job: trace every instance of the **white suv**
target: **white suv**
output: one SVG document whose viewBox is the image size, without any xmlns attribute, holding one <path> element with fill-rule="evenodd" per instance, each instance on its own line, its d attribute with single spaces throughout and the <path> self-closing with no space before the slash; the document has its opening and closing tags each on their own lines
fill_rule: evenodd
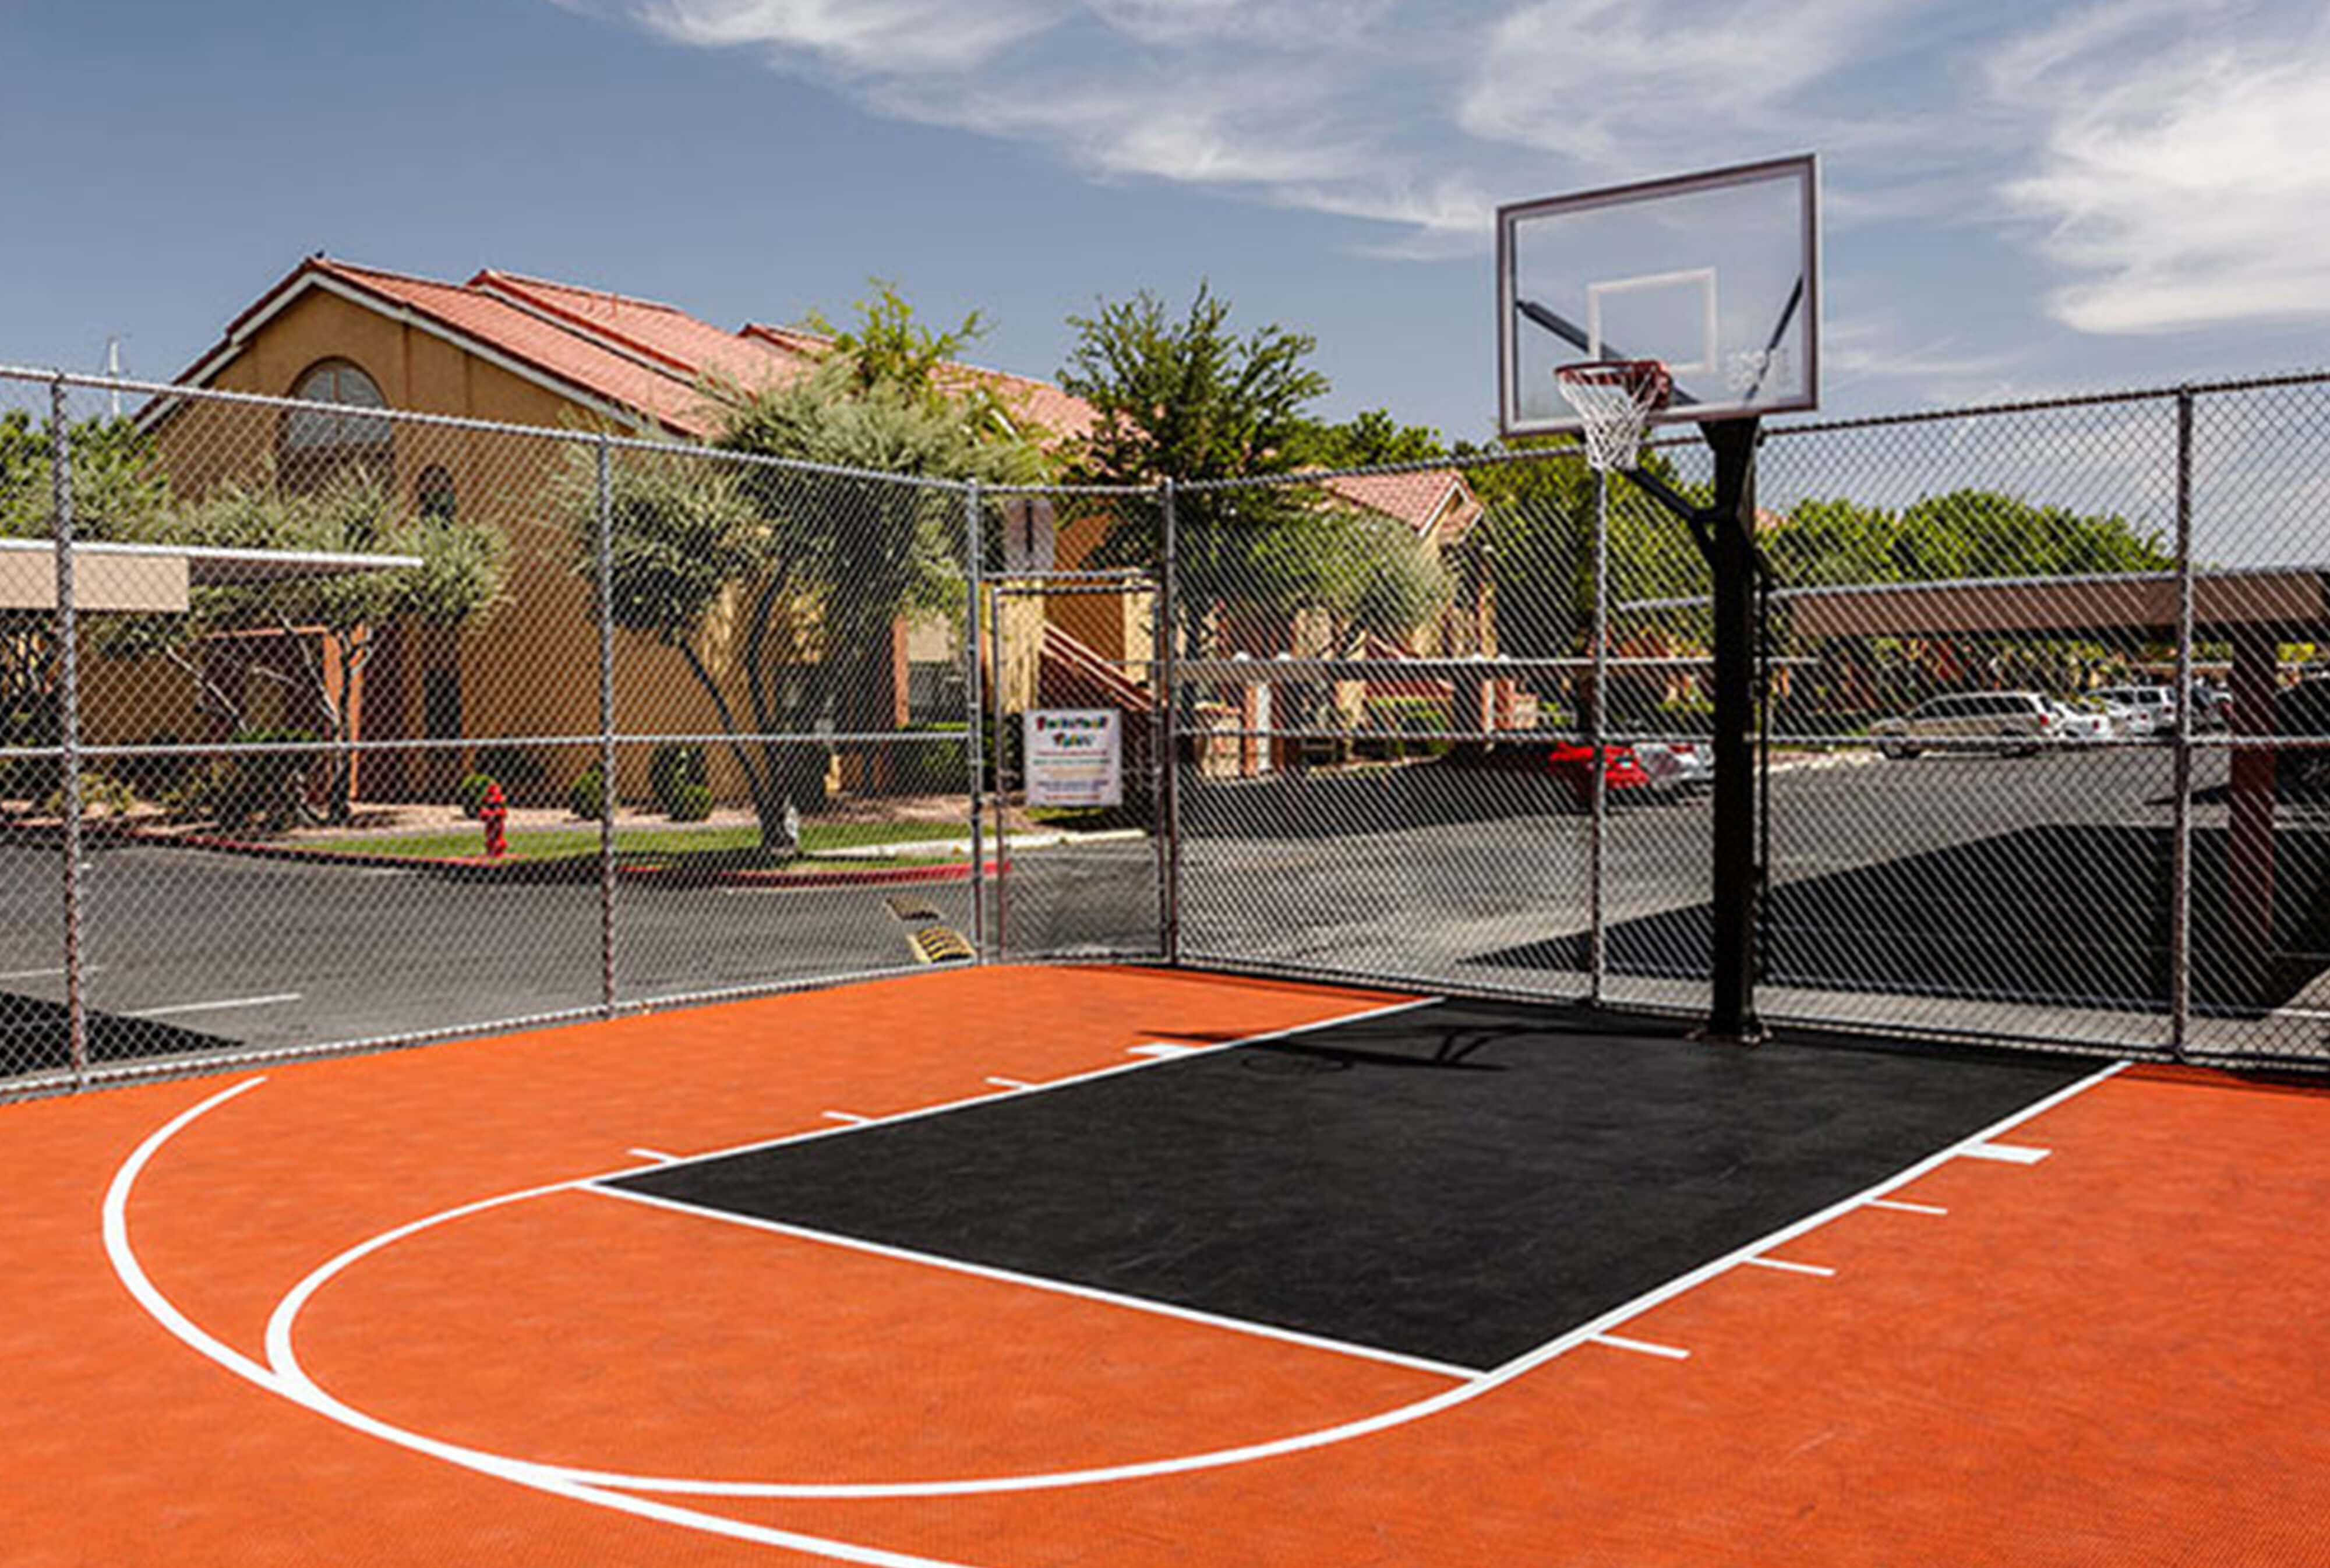
<svg viewBox="0 0 2330 1568">
<path fill-rule="evenodd" d="M 2163 685 L 2107 687 L 2091 694 L 2131 712 L 2135 719 L 2122 727 L 2131 734 L 2173 734 L 2177 727 L 2177 706 L 2173 690 Z"/>
<path fill-rule="evenodd" d="M 2052 706 L 2045 696 L 2032 692 L 1986 692 L 1956 694 L 1931 698 L 1903 716 L 1879 721 L 1870 728 L 1882 755 L 1894 758 L 1912 758 L 1927 748 L 1919 742 L 1941 742 L 1951 751 L 1992 749 L 1975 743 L 1989 741 L 2002 753 L 2035 752 L 2055 726 Z"/>
</svg>

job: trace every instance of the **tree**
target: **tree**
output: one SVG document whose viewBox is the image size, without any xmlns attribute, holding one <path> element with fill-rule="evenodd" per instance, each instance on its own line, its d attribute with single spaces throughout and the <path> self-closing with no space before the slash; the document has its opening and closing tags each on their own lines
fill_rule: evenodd
<svg viewBox="0 0 2330 1568">
<path fill-rule="evenodd" d="M 1326 378 L 1306 364 L 1315 340 L 1270 325 L 1240 337 L 1229 326 L 1231 306 L 1201 285 L 1186 313 L 1175 320 L 1159 298 L 1146 292 L 1069 321 L 1079 335 L 1058 383 L 1095 409 L 1093 429 L 1071 451 L 1072 474 L 1093 483 L 1134 486 L 1287 476 L 1289 482 L 1223 490 L 1184 490 L 1177 498 L 1176 596 L 1183 645 L 1195 649 L 1233 620 L 1273 625 L 1308 610 L 1322 610 L 1341 628 L 1405 633 L 1446 601 L 1446 574 L 1410 534 L 1291 477 L 1329 451 L 1348 455 L 1362 441 L 1411 443 L 1432 433 L 1397 429 L 1383 412 L 1363 415 L 1349 428 L 1322 425 L 1304 411 L 1330 389 Z M 1120 527 L 1099 547 L 1098 564 L 1160 570 L 1158 538 L 1148 529 Z"/>
<path fill-rule="evenodd" d="M 797 854 L 799 812 L 821 805 L 830 747 L 819 741 L 764 739 L 817 731 L 877 735 L 896 727 L 893 628 L 903 616 L 961 612 L 965 513 L 961 492 L 905 480 L 1026 484 L 1044 477 L 1044 456 L 1013 429 L 984 386 L 943 384 L 952 353 L 978 327 L 975 316 L 955 333 L 927 333 L 887 284 L 805 375 L 765 390 L 718 389 L 728 411 L 714 447 L 739 457 L 775 458 L 899 477 L 895 481 L 704 456 L 630 455 L 614 470 L 612 613 L 617 625 L 676 650 L 716 716 L 754 807 L 764 854 Z M 596 491 L 590 473 L 576 471 L 569 508 L 581 570 L 595 572 Z"/>
<path fill-rule="evenodd" d="M 128 419 L 90 419 L 68 427 L 67 449 L 76 538 L 132 540 L 144 537 L 168 500 L 168 486 L 154 462 L 149 441 Z M 61 732 L 56 704 L 57 665 L 54 613 L 44 610 L 0 610 L 0 748 L 55 745 Z M 49 430 L 21 409 L 0 413 L 0 537 L 48 537 L 54 528 L 52 446 Z M 35 796 L 45 793 L 43 769 L 0 770 L 16 775 L 18 787 Z M 28 569 L 46 571 L 46 563 L 34 561 Z"/>
<path fill-rule="evenodd" d="M 1426 426 L 1400 424 L 1388 409 L 1367 410 L 1339 424 L 1303 420 L 1290 441 L 1290 454 L 1300 467 L 1344 468 L 1430 461 L 1444 457 L 1448 451 L 1439 431 Z"/>
<path fill-rule="evenodd" d="M 507 537 L 493 525 L 417 514 L 383 480 L 358 468 L 341 474 L 307 495 L 285 495 L 270 482 L 226 487 L 202 500 L 165 508 L 147 522 L 146 538 L 166 544 L 418 557 L 417 566 L 193 589 L 186 614 L 135 617 L 109 628 L 105 651 L 117 656 L 155 656 L 166 659 L 195 684 L 199 706 L 231 731 L 249 730 L 246 696 L 254 681 L 272 681 L 288 687 L 294 723 L 343 749 L 355 739 L 350 702 L 388 624 L 402 621 L 447 628 L 470 623 L 501 601 L 507 575 Z M 353 753 L 336 749 L 324 769 L 325 810 L 336 823 L 351 815 Z M 254 639 L 222 638 L 219 633 L 271 631 L 289 663 L 263 658 Z"/>
</svg>

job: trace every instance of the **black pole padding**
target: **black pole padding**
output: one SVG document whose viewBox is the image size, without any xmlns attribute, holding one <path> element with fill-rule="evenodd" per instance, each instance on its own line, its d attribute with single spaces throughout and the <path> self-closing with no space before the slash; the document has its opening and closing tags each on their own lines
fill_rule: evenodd
<svg viewBox="0 0 2330 1568">
<path fill-rule="evenodd" d="M 1763 1036 L 1755 1005 L 1757 933 L 1760 922 L 1757 774 L 1753 742 L 1757 654 L 1756 619 L 1760 561 L 1756 538 L 1755 462 L 1760 420 L 1749 417 L 1704 422 L 1700 429 L 1715 454 L 1715 494 L 1707 515 L 1712 550 L 1714 749 L 1711 1001 L 1704 1038 L 1721 1043 L 1753 1044 Z"/>
</svg>

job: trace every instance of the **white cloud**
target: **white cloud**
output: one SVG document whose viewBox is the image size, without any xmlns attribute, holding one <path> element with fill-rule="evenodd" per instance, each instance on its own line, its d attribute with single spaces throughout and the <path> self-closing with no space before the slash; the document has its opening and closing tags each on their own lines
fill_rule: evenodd
<svg viewBox="0 0 2330 1568">
<path fill-rule="evenodd" d="M 1558 153 L 1594 170 L 1641 172 L 1744 133 L 1773 137 L 1787 150 L 1833 139 L 1854 118 L 1807 93 L 1811 85 L 1881 47 L 1905 17 L 1927 0 L 1535 0 L 1507 14 L 1491 32 L 1458 109 L 1459 123 L 1473 136 Z"/>
<path fill-rule="evenodd" d="M 2041 252 L 2079 277 L 2050 298 L 2051 313 L 2070 327 L 2097 335 L 2157 332 L 2330 314 L 2330 254 L 2320 219 L 2330 197 L 2330 26 L 2311 17 L 2285 21 L 2219 4 L 2193 9 L 2141 1 L 2088 10 L 2011 43 L 1989 62 L 1992 91 L 2021 104 L 2043 104 L 2043 140 L 2035 168 L 2002 186 L 2011 205 L 2044 223 Z"/>
<path fill-rule="evenodd" d="M 1058 0 L 642 0 L 634 14 L 639 21 L 673 41 L 705 47 L 762 46 L 783 55 L 802 55 L 852 74 L 960 72 L 982 67 L 1011 46 L 1053 28 L 1071 7 Z"/>
</svg>

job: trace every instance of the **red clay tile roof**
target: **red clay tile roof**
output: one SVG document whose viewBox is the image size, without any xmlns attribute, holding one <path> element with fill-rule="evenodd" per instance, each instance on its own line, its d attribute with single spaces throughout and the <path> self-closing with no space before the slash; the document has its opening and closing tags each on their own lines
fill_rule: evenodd
<svg viewBox="0 0 2330 1568">
<path fill-rule="evenodd" d="M 231 322 L 220 343 L 178 379 L 200 383 L 232 356 L 248 329 L 296 290 L 325 283 L 387 307 L 403 310 L 571 390 L 580 400 L 644 414 L 671 432 L 703 437 L 717 427 L 716 411 L 698 389 L 704 378 L 731 381 L 750 390 L 782 383 L 830 346 L 830 339 L 796 329 L 752 325 L 734 334 L 658 302 L 487 268 L 459 285 L 317 256 L 308 260 Z M 994 389 L 1017 412 L 1058 437 L 1080 435 L 1090 428 L 1093 411 L 1081 401 L 1041 382 L 974 366 L 950 366 L 963 385 L 975 381 Z"/>
<path fill-rule="evenodd" d="M 469 279 L 469 288 L 501 297 L 549 316 L 573 328 L 633 350 L 690 379 L 710 373 L 753 391 L 799 373 L 798 356 L 772 352 L 768 345 L 743 335 L 732 334 L 667 304 L 488 269 Z"/>
<path fill-rule="evenodd" d="M 1482 509 L 1461 473 L 1454 469 L 1432 469 L 1394 474 L 1341 476 L 1321 480 L 1322 487 L 1358 505 L 1404 522 L 1421 535 L 1438 530 L 1444 542 L 1463 536 Z"/>
</svg>

